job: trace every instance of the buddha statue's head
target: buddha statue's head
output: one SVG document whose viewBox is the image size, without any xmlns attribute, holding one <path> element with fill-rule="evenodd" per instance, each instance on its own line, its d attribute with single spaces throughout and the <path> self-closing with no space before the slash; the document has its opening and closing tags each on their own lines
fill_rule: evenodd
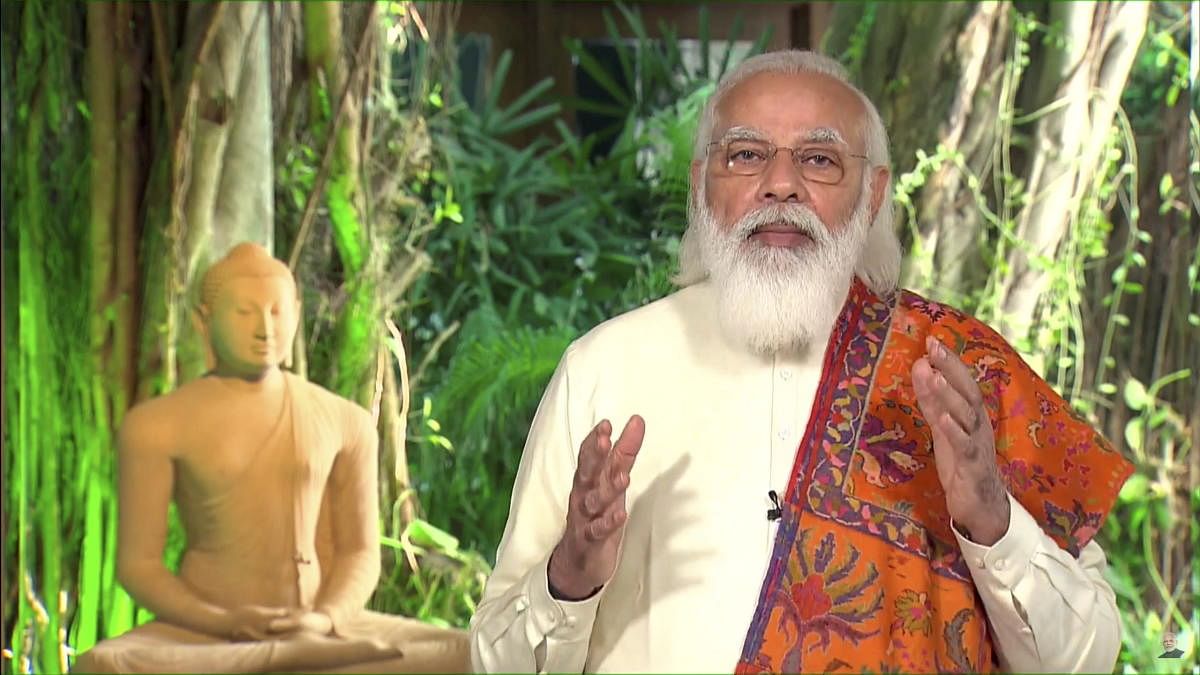
<svg viewBox="0 0 1200 675">
<path fill-rule="evenodd" d="M 201 284 L 199 305 L 196 314 L 197 324 L 208 346 L 210 367 L 219 373 L 248 378 L 260 378 L 290 357 L 299 319 L 299 299 L 294 278 L 287 266 L 270 255 L 262 245 L 243 243 L 236 246 L 206 271 Z"/>
</svg>

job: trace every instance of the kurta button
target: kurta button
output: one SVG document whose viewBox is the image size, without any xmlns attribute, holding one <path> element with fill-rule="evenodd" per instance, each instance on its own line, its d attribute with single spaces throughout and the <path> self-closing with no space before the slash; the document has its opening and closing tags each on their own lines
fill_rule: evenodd
<svg viewBox="0 0 1200 675">
<path fill-rule="evenodd" d="M 568 616 L 565 621 L 565 625 L 569 628 L 573 628 L 577 623 L 576 617 L 572 616 Z"/>
<path fill-rule="evenodd" d="M 998 571 L 1002 571 L 1006 569 L 1007 565 L 1006 560 L 1002 559 L 998 559 L 994 564 L 995 569 Z"/>
<path fill-rule="evenodd" d="M 785 381 L 790 380 L 791 376 L 791 371 L 787 369 L 784 369 L 779 372 L 781 378 Z"/>
<path fill-rule="evenodd" d="M 985 569 L 986 565 L 985 561 L 982 557 L 976 558 L 976 566 L 980 569 Z"/>
<path fill-rule="evenodd" d="M 785 441 L 789 438 L 790 434 L 790 429 L 785 428 L 778 432 L 778 437 L 780 441 Z"/>
</svg>

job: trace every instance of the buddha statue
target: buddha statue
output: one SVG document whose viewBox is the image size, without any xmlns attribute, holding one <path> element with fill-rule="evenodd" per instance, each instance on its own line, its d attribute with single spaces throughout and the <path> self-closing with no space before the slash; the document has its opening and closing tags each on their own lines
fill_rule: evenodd
<svg viewBox="0 0 1200 675">
<path fill-rule="evenodd" d="M 469 648 L 465 631 L 438 628 L 410 619 L 364 609 L 380 574 L 377 433 L 371 415 L 360 406 L 282 369 L 298 327 L 299 305 L 295 281 L 287 267 L 255 243 L 237 245 L 205 273 L 195 318 L 209 348 L 210 372 L 167 395 L 143 402 L 129 411 L 118 432 L 119 480 L 118 578 L 133 598 L 156 616 L 155 620 L 100 643 L 77 658 L 76 672 L 468 672 Z M 174 499 L 188 540 L 177 576 L 163 562 L 170 500 Z"/>
</svg>

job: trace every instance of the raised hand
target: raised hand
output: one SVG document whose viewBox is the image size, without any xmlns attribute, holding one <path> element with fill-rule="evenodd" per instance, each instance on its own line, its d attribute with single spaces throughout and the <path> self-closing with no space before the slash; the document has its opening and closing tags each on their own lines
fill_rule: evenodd
<svg viewBox="0 0 1200 675">
<path fill-rule="evenodd" d="M 931 427 L 936 467 L 941 484 L 946 494 L 948 512 L 956 525 L 972 540 L 983 545 L 993 545 L 1008 529 L 1010 510 L 1006 490 L 996 465 L 995 438 L 979 386 L 968 367 L 936 338 L 929 336 L 926 341 L 927 355 L 916 362 L 912 369 L 912 378 L 920 409 Z"/>
<path fill-rule="evenodd" d="M 621 537 L 628 518 L 625 501 L 626 491 L 630 483 L 630 473 L 644 437 L 645 424 L 640 416 L 635 415 L 630 418 L 615 445 L 611 441 L 612 426 L 608 420 L 601 420 L 582 442 L 572 488 L 569 498 L 565 533 L 550 558 L 548 573 L 550 586 L 566 600 L 580 600 L 589 596 L 609 579 L 615 570 Z"/>
</svg>

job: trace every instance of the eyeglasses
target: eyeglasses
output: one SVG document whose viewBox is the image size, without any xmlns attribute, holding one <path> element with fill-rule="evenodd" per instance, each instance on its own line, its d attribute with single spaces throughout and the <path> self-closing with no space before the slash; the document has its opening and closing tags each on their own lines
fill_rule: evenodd
<svg viewBox="0 0 1200 675">
<path fill-rule="evenodd" d="M 827 145 L 812 145 L 796 147 L 777 146 L 770 141 L 745 139 L 709 143 L 708 148 L 711 157 L 713 146 L 720 148 L 717 157 L 722 160 L 722 167 L 734 175 L 751 176 L 761 174 L 769 165 L 779 150 L 788 150 L 793 162 L 805 180 L 820 184 L 835 185 L 841 182 L 845 173 L 845 158 L 868 159 L 867 155 L 844 153 Z"/>
</svg>

